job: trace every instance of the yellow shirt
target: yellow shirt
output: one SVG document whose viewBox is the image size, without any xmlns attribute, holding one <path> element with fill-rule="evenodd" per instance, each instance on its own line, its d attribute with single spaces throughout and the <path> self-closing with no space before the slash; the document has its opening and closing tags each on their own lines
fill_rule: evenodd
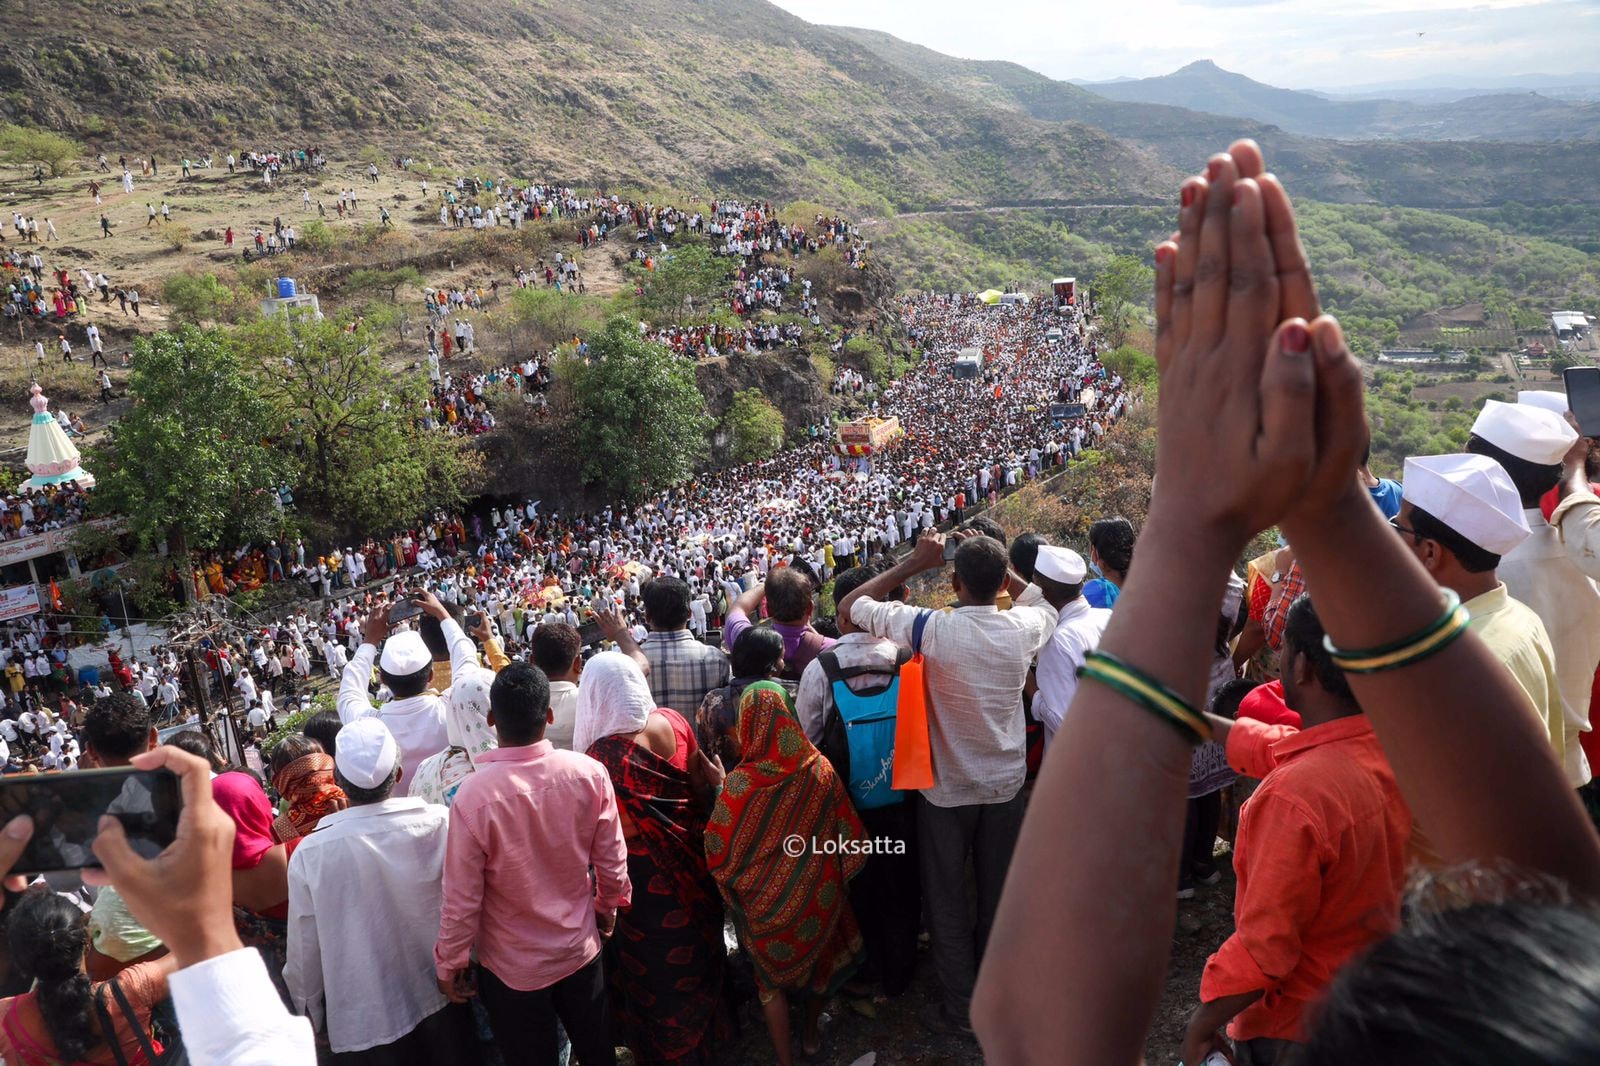
<svg viewBox="0 0 1600 1066">
<path fill-rule="evenodd" d="M 1528 697 L 1530 709 L 1535 713 L 1550 740 L 1558 759 L 1565 759 L 1567 732 L 1563 727 L 1562 701 L 1555 666 L 1555 654 L 1543 621 L 1528 607 L 1510 596 L 1502 582 L 1493 590 L 1472 599 L 1465 604 L 1471 616 L 1471 628 L 1507 668 Z"/>
</svg>

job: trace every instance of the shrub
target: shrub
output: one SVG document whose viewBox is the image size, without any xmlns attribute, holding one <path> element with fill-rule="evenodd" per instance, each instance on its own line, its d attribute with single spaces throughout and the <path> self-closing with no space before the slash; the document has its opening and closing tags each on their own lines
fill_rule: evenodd
<svg viewBox="0 0 1600 1066">
<path fill-rule="evenodd" d="M 784 440 L 785 426 L 782 413 L 757 388 L 738 391 L 724 416 L 724 425 L 730 436 L 730 452 L 735 461 L 746 462 L 768 458 L 781 448 Z"/>
</svg>

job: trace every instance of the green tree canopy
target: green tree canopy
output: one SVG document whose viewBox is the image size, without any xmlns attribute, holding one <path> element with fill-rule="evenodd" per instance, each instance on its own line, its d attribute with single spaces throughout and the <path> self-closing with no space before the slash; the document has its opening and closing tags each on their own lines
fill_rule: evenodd
<svg viewBox="0 0 1600 1066">
<path fill-rule="evenodd" d="M 37 164 L 47 169 L 53 178 L 64 174 L 71 161 L 86 154 L 83 146 L 69 138 L 51 131 L 7 123 L 0 123 L 0 159 L 18 166 Z"/>
<path fill-rule="evenodd" d="M 407 285 L 421 285 L 423 277 L 415 266 L 406 265 L 393 268 L 361 268 L 351 272 L 345 280 L 343 286 L 344 291 L 351 296 L 384 294 L 391 303 L 397 300 L 399 289 Z"/>
<path fill-rule="evenodd" d="M 399 379 L 383 368 L 381 343 L 371 325 L 348 329 L 345 323 L 331 320 L 291 324 L 275 318 L 250 325 L 238 333 L 240 346 L 259 373 L 262 393 L 286 427 L 285 446 L 297 462 L 297 501 L 302 511 L 339 530 L 385 531 L 436 507 L 453 507 L 464 501 L 474 488 L 482 466 L 478 456 L 464 437 L 421 428 L 419 422 L 426 399 L 426 384 L 420 373 Z"/>
<path fill-rule="evenodd" d="M 653 271 L 636 266 L 632 271 L 642 290 L 641 307 L 654 322 L 682 323 L 691 316 L 702 316 L 710 311 L 728 285 L 729 270 L 727 264 L 715 257 L 706 245 L 699 243 L 685 243 L 655 257 Z"/>
<path fill-rule="evenodd" d="M 693 363 L 672 357 L 663 346 L 643 341 L 635 323 L 616 315 L 590 341 L 588 362 L 569 361 L 569 384 L 575 408 L 575 440 L 585 482 L 603 487 L 611 494 L 631 501 L 688 478 L 705 448 L 705 436 L 711 424 L 695 381 Z"/>
<path fill-rule="evenodd" d="M 167 278 L 162 289 L 163 301 L 173 321 L 198 325 L 207 322 L 225 321 L 233 314 L 238 295 L 233 289 L 219 280 L 215 274 L 178 273 Z"/>
<path fill-rule="evenodd" d="M 1121 346 L 1132 323 L 1150 305 L 1153 298 L 1154 271 L 1141 260 L 1128 254 L 1113 257 L 1095 276 L 1091 293 L 1111 346 Z"/>
<path fill-rule="evenodd" d="M 134 402 L 130 411 L 111 426 L 108 439 L 91 451 L 87 467 L 97 476 L 96 508 L 126 515 L 130 530 L 145 549 L 165 540 L 184 573 L 190 549 L 240 544 L 275 530 L 277 524 L 276 489 L 287 481 L 291 463 L 268 442 L 277 425 L 273 409 L 246 372 L 226 333 L 187 327 L 137 340 L 128 390 Z"/>
<path fill-rule="evenodd" d="M 781 412 L 758 388 L 738 391 L 724 416 L 724 424 L 730 436 L 730 454 L 736 461 L 743 462 L 765 459 L 776 453 L 782 447 L 785 433 L 785 422 Z"/>
</svg>

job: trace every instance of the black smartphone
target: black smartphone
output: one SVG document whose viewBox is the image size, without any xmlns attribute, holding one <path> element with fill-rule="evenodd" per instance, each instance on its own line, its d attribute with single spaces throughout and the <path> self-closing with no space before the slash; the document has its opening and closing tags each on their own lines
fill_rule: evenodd
<svg viewBox="0 0 1600 1066">
<path fill-rule="evenodd" d="M 412 596 L 406 596 L 394 602 L 389 609 L 387 620 L 391 626 L 421 615 L 423 611 L 423 607 L 419 600 Z"/>
<path fill-rule="evenodd" d="M 1564 382 L 1569 409 L 1577 420 L 1579 432 L 1585 437 L 1594 438 L 1600 437 L 1600 367 L 1590 366 L 1568 367 L 1563 373 Z"/>
<path fill-rule="evenodd" d="M 169 770 L 142 771 L 129 768 L 111 768 L 34 775 L 14 774 L 0 777 L 0 826 L 21 813 L 33 817 L 34 834 L 12 872 L 32 874 L 100 866 L 91 849 L 101 816 L 110 814 L 121 821 L 132 849 L 142 857 L 153 858 L 174 841 L 182 804 L 178 777 Z"/>
<path fill-rule="evenodd" d="M 468 631 L 474 630 L 482 626 L 485 620 L 484 614 L 479 613 L 471 613 L 466 616 L 466 623 Z"/>
<path fill-rule="evenodd" d="M 944 543 L 943 550 L 943 556 L 945 563 L 953 562 L 960 542 L 952 537 L 947 537 Z"/>
</svg>

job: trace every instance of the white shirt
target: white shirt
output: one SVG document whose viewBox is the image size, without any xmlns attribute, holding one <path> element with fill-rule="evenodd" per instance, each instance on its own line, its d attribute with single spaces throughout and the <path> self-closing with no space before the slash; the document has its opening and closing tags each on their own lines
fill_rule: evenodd
<svg viewBox="0 0 1600 1066">
<path fill-rule="evenodd" d="M 168 982 L 191 1066 L 316 1066 L 315 1039 L 308 1019 L 290 1015 L 273 985 L 260 952 L 253 948 L 241 948 L 174 972 Z"/>
<path fill-rule="evenodd" d="M 949 612 L 931 611 L 921 639 L 929 704 L 930 739 L 935 784 L 921 794 L 939 807 L 1008 802 L 1018 794 L 1025 780 L 1025 724 L 1021 697 L 1029 665 L 1048 639 L 1058 616 L 1037 587 L 1030 584 L 1007 612 L 990 605 L 961 607 Z M 851 621 L 860 628 L 910 649 L 915 620 L 925 609 L 863 597 L 852 604 Z"/>
<path fill-rule="evenodd" d="M 1563 766 L 1570 784 L 1577 788 L 1588 782 L 1592 773 L 1580 744 L 1580 734 L 1590 728 L 1590 697 L 1597 664 L 1600 664 L 1600 588 L 1590 574 L 1600 573 L 1582 526 L 1583 512 L 1594 510 L 1581 504 L 1587 494 L 1574 494 L 1562 502 L 1555 515 L 1561 531 L 1546 522 L 1539 508 L 1525 509 L 1524 515 L 1533 534 L 1502 558 L 1498 575 L 1512 597 L 1532 609 L 1541 619 L 1553 645 L 1564 724 Z"/>
<path fill-rule="evenodd" d="M 578 695 L 578 683 L 563 681 L 553 681 L 549 683 L 550 697 L 550 709 L 554 715 L 554 722 L 547 725 L 544 736 L 555 748 L 572 751 Z"/>
<path fill-rule="evenodd" d="M 1060 727 L 1077 687 L 1076 669 L 1084 664 L 1086 654 L 1096 648 L 1111 617 L 1111 610 L 1092 607 L 1080 596 L 1061 608 L 1049 641 L 1039 655 L 1036 673 L 1038 689 L 1032 704 L 1034 715 L 1044 727 L 1046 745 L 1050 742 Z"/>
<path fill-rule="evenodd" d="M 413 798 L 395 798 L 328 814 L 296 850 L 289 864 L 289 919 L 284 977 L 296 1010 L 324 1023 L 334 1053 L 358 1051 L 397 1041 L 446 1004 L 434 978 L 433 949 L 439 926 L 448 822 L 448 809 Z"/>
<path fill-rule="evenodd" d="M 400 787 L 407 788 L 422 761 L 449 746 L 445 722 L 446 710 L 444 702 L 438 696 L 424 695 L 393 700 L 379 708 L 371 704 L 367 690 L 378 648 L 363 642 L 351 658 L 342 675 L 337 705 L 342 723 L 347 725 L 363 716 L 378 716 L 389 727 L 401 752 L 402 777 Z M 452 630 L 460 634 L 459 626 L 450 618 L 441 623 L 447 641 L 453 638 Z"/>
</svg>

